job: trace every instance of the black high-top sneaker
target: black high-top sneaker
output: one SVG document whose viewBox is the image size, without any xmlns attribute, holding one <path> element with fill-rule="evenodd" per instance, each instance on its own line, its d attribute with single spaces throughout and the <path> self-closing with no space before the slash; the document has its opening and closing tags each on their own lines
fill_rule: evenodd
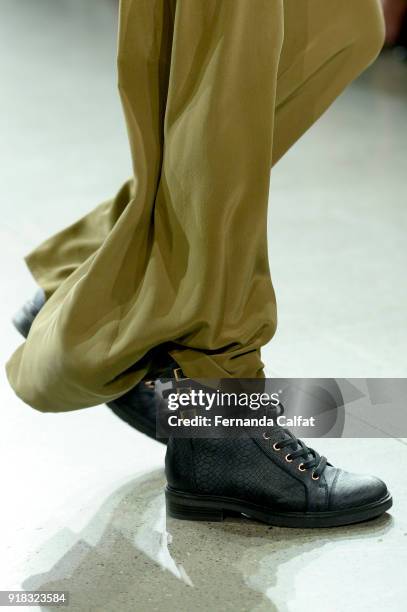
<svg viewBox="0 0 407 612">
<path fill-rule="evenodd" d="M 375 477 L 350 473 L 334 467 L 314 450 L 308 447 L 288 430 L 281 428 L 276 428 L 257 438 L 225 439 L 200 439 L 170 438 L 167 446 L 166 463 L 166 473 L 168 484 L 166 490 L 166 503 L 169 516 L 180 519 L 211 521 L 220 521 L 229 513 L 239 513 L 275 526 L 302 528 L 311 527 L 316 528 L 340 526 L 359 522 L 378 517 L 391 507 L 392 499 L 385 484 Z"/>
<path fill-rule="evenodd" d="M 165 351 L 156 352 L 154 359 L 154 368 L 148 372 L 148 380 L 143 380 L 131 390 L 122 396 L 107 404 L 115 415 L 135 429 L 164 444 L 168 442 L 166 438 L 156 438 L 156 416 L 158 408 L 163 401 L 160 395 L 156 392 L 155 383 L 156 379 L 171 379 L 183 375 L 177 363 L 171 359 Z M 12 319 L 13 324 L 23 337 L 27 338 L 34 320 L 44 305 L 46 300 L 44 291 L 40 288 L 31 300 L 27 301 Z M 166 411 L 162 410 L 163 417 Z"/>
</svg>

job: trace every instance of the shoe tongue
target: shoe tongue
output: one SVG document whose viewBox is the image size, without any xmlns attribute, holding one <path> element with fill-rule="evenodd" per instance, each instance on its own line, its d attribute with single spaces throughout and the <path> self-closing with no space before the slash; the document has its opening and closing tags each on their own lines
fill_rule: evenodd
<svg viewBox="0 0 407 612">
<path fill-rule="evenodd" d="M 276 430 L 275 436 L 273 436 L 273 443 L 278 442 L 289 439 L 292 443 L 293 448 L 299 448 L 300 445 L 297 438 L 293 435 L 293 437 L 290 436 L 284 428 L 280 427 L 279 426 Z M 311 452 L 307 454 L 311 455 Z"/>
<path fill-rule="evenodd" d="M 276 438 L 276 439 L 280 440 L 287 439 L 287 434 L 283 427 L 276 427 L 271 431 L 275 432 L 274 434 Z"/>
</svg>

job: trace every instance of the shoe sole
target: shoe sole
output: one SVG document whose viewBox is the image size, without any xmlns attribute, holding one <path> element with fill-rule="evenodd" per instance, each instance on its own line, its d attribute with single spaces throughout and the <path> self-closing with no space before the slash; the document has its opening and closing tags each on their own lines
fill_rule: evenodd
<svg viewBox="0 0 407 612">
<path fill-rule="evenodd" d="M 165 492 L 167 513 L 170 517 L 185 520 L 208 521 L 221 521 L 229 514 L 242 514 L 250 518 L 278 527 L 303 528 L 318 528 L 343 526 L 361 522 L 376 518 L 392 507 L 392 498 L 390 493 L 382 499 L 363 506 L 334 511 L 314 512 L 303 513 L 299 512 L 276 512 L 271 509 L 235 499 L 224 497 L 197 495 L 185 493 L 167 487 Z"/>
</svg>

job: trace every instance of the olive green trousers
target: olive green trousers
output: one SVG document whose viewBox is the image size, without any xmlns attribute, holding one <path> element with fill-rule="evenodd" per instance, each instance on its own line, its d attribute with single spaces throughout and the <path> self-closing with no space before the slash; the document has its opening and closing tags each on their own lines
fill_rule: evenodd
<svg viewBox="0 0 407 612">
<path fill-rule="evenodd" d="M 146 375 L 152 363 L 152 348 L 161 347 L 179 363 L 186 375 L 194 378 L 263 377 L 260 348 L 272 338 L 276 328 L 276 304 L 269 270 L 266 229 L 270 169 L 379 53 L 384 37 L 380 0 L 121 0 L 118 57 L 119 84 L 127 125 L 135 174 L 116 195 L 71 226 L 46 241 L 26 258 L 27 264 L 49 299 L 36 319 L 26 342 L 18 348 L 7 364 L 8 379 L 16 392 L 28 405 L 43 411 L 65 411 L 104 403 L 125 393 Z"/>
</svg>

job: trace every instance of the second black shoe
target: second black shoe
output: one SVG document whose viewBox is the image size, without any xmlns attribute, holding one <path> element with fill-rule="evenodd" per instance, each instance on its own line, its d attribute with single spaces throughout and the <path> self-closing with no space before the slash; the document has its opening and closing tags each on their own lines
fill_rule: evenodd
<svg viewBox="0 0 407 612">
<path fill-rule="evenodd" d="M 149 374 L 150 381 L 142 381 L 126 394 L 107 404 L 114 414 L 133 428 L 162 443 L 167 443 L 166 438 L 156 439 L 156 416 L 158 407 L 162 401 L 161 397 L 156 393 L 154 380 L 158 378 L 174 378 L 174 371 L 179 370 L 178 366 L 166 353 L 161 351 L 159 355 L 155 355 L 154 368 Z M 44 305 L 46 300 L 44 290 L 38 289 L 33 298 L 25 303 L 12 319 L 13 324 L 23 337 L 27 338 L 34 320 Z M 162 411 L 163 416 L 166 411 Z"/>
<path fill-rule="evenodd" d="M 180 519 L 211 521 L 221 521 L 226 515 L 239 513 L 275 526 L 302 528 L 316 528 L 340 526 L 363 521 L 378 517 L 391 507 L 392 499 L 385 484 L 375 477 L 350 473 L 334 467 L 315 451 L 293 436 L 289 430 L 277 428 L 260 438 L 226 439 L 194 439 L 170 438 L 167 448 L 166 463 L 166 473 L 168 484 L 166 490 L 166 503 L 169 516 Z"/>
<path fill-rule="evenodd" d="M 156 416 L 161 399 L 155 390 L 155 383 L 152 381 L 142 381 L 129 392 L 113 401 L 106 403 L 115 415 L 132 427 L 151 438 L 163 443 L 167 443 L 167 439 L 157 439 L 156 436 Z"/>
</svg>

